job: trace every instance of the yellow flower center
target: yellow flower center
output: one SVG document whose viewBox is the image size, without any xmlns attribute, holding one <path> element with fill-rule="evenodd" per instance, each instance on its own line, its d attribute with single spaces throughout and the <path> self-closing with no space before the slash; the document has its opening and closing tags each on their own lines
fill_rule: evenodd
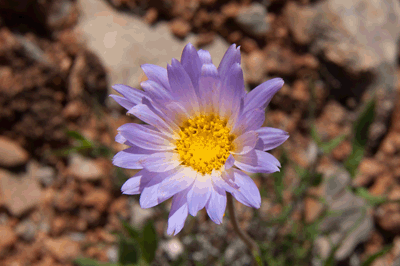
<svg viewBox="0 0 400 266">
<path fill-rule="evenodd" d="M 223 166 L 234 147 L 233 146 L 234 135 L 230 134 L 230 130 L 227 126 L 227 121 L 211 114 L 212 115 L 201 115 L 192 119 L 187 120 L 180 128 L 181 130 L 179 133 L 180 139 L 176 141 L 176 149 L 179 154 L 182 165 L 189 166 L 201 174 L 210 174 L 213 169 L 218 170 Z"/>
</svg>

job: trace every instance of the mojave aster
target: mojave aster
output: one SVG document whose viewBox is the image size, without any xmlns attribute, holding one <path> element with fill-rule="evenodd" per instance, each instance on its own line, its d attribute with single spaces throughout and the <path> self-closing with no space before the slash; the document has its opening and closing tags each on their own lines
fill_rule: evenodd
<svg viewBox="0 0 400 266">
<path fill-rule="evenodd" d="M 265 109 L 272 97 L 283 85 L 283 80 L 279 78 L 272 79 L 261 84 L 247 94 L 245 90 L 239 47 L 234 44 L 229 47 L 219 65 L 215 67 L 208 51 L 202 50 L 197 51 L 190 43 L 183 49 L 181 61 L 172 58 L 172 63 L 165 69 L 156 65 L 146 64 L 141 66 L 148 80 L 141 83 L 143 91 L 124 85 L 114 85 L 113 88 L 123 96 L 112 95 L 113 98 L 131 114 L 146 122 L 146 125 L 132 123 L 121 126 L 116 137 L 117 142 L 126 144 L 130 147 L 116 154 L 113 160 L 114 165 L 130 169 L 141 169 L 136 175 L 127 180 L 121 189 L 124 194 L 140 194 L 140 204 L 142 208 L 151 208 L 173 196 L 168 222 L 167 234 L 177 234 L 183 227 L 188 214 L 195 216 L 204 206 L 210 218 L 217 224 L 221 223 L 226 207 L 226 192 L 230 193 L 240 202 L 248 206 L 259 208 L 261 203 L 259 190 L 251 178 L 241 170 L 252 173 L 270 173 L 279 171 L 280 162 L 266 151 L 281 145 L 288 137 L 287 131 L 262 126 L 265 119 Z"/>
</svg>

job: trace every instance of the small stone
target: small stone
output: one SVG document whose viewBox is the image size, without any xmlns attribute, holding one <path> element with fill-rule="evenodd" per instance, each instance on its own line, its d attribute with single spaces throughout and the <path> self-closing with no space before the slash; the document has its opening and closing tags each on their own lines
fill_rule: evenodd
<svg viewBox="0 0 400 266">
<path fill-rule="evenodd" d="M 241 50 L 243 49 L 244 52 L 249 53 L 254 52 L 252 51 L 258 50 L 258 45 L 256 41 L 255 40 L 248 37 L 244 37 L 241 42 Z"/>
<path fill-rule="evenodd" d="M 114 263 L 118 262 L 118 247 L 116 246 L 111 246 L 111 247 L 107 249 L 107 256 L 108 260 L 112 263 Z"/>
<path fill-rule="evenodd" d="M 361 162 L 359 166 L 359 171 L 364 174 L 372 176 L 378 176 L 383 173 L 384 169 L 385 171 L 385 166 L 374 159 L 372 158 L 364 158 Z"/>
<path fill-rule="evenodd" d="M 107 191 L 103 189 L 93 189 L 93 190 L 86 194 L 83 198 L 82 204 L 85 206 L 94 206 L 98 211 L 103 212 L 107 207 L 111 199 L 111 196 L 108 191 Z"/>
<path fill-rule="evenodd" d="M 264 64 L 264 60 L 265 56 L 263 52 L 259 50 L 256 50 L 245 56 L 244 60 L 245 66 L 245 80 L 249 83 L 257 84 L 261 82 L 262 82 L 265 73 Z"/>
<path fill-rule="evenodd" d="M 239 13 L 241 7 L 236 3 L 234 2 L 230 2 L 221 7 L 221 13 L 227 18 L 232 18 L 236 17 Z"/>
<path fill-rule="evenodd" d="M 333 158 L 339 161 L 342 161 L 346 159 L 350 154 L 352 150 L 352 144 L 349 142 L 351 141 L 345 140 L 347 141 L 342 141 L 334 150 L 333 148 L 332 154 Z"/>
<path fill-rule="evenodd" d="M 176 19 L 174 19 L 170 24 L 170 28 L 173 34 L 179 38 L 183 38 L 187 36 L 191 29 L 191 25 L 186 21 L 182 19 L 178 18 Z"/>
<path fill-rule="evenodd" d="M 65 217 L 61 216 L 56 216 L 52 221 L 51 228 L 53 236 L 54 235 L 59 235 L 64 231 L 67 226 L 67 221 Z"/>
<path fill-rule="evenodd" d="M 154 214 L 154 209 L 150 208 L 148 209 L 144 209 L 140 207 L 139 203 L 138 203 L 132 199 L 131 199 L 129 204 L 131 207 L 131 225 L 132 225 L 137 228 L 142 228 L 147 220 L 151 218 Z"/>
<path fill-rule="evenodd" d="M 246 8 L 242 8 L 239 13 L 235 18 L 236 23 L 246 31 L 250 34 L 256 37 L 261 37 L 265 35 L 270 27 L 267 23 L 267 15 L 266 8 L 262 5 L 258 3 L 253 3 L 252 5 Z"/>
<path fill-rule="evenodd" d="M 38 183 L 32 176 L 28 176 L 21 178 L 23 180 L 19 180 L 10 173 L 5 171 L 0 171 L 0 189 L 5 207 L 15 216 L 19 216 L 23 214 L 27 211 L 35 206 L 39 203 L 41 196 L 41 189 Z"/>
<path fill-rule="evenodd" d="M 70 119 L 75 119 L 86 113 L 86 107 L 82 102 L 78 100 L 73 100 L 75 101 L 70 101 L 65 107 L 62 114 L 63 114 L 64 117 Z"/>
<path fill-rule="evenodd" d="M 37 230 L 37 225 L 32 221 L 28 219 L 21 222 L 17 225 L 15 229 L 15 233 L 20 237 L 26 241 L 30 242 L 31 241 L 35 238 Z"/>
<path fill-rule="evenodd" d="M 71 156 L 70 161 L 70 165 L 68 168 L 69 172 L 75 177 L 79 179 L 86 180 L 97 180 L 101 179 L 104 175 L 102 166 L 95 160 L 88 159 L 80 155 L 76 154 L 75 154 Z"/>
<path fill-rule="evenodd" d="M 21 165 L 27 162 L 29 156 L 26 150 L 25 150 L 18 144 L 12 140 L 8 138 L 1 136 L 0 137 L 0 166 L 7 167 L 12 167 L 16 166 Z"/>
<path fill-rule="evenodd" d="M 45 246 L 50 253 L 57 259 L 61 261 L 71 260 L 76 258 L 79 255 L 80 251 L 79 243 L 76 242 L 72 240 L 67 237 L 60 237 L 62 238 L 53 239 L 49 239 L 45 242 Z"/>
<path fill-rule="evenodd" d="M 162 249 L 163 249 L 171 260 L 175 260 L 183 253 L 184 249 L 184 247 L 180 240 L 178 238 L 174 238 L 172 239 L 171 239 L 162 243 L 161 244 Z"/>
<path fill-rule="evenodd" d="M 196 41 L 196 45 L 199 47 L 200 47 L 211 44 L 214 41 L 215 37 L 215 33 L 213 32 L 208 32 L 204 33 L 201 33 L 197 35 Z"/>
<path fill-rule="evenodd" d="M 155 23 L 158 17 L 158 12 L 156 8 L 149 8 L 146 13 L 144 17 L 144 21 L 149 24 L 151 24 Z"/>
<path fill-rule="evenodd" d="M 3 249 L 8 247 L 14 244 L 17 240 L 17 235 L 16 235 L 11 227 L 4 225 L 0 225 L 0 253 L 2 253 Z"/>
<path fill-rule="evenodd" d="M 304 45 L 311 41 L 311 37 L 308 31 L 311 24 L 311 19 L 315 16 L 313 11 L 305 8 L 301 8 L 294 2 L 288 2 L 284 11 L 289 23 L 289 28 L 292 34 L 294 41 L 299 44 Z"/>
</svg>

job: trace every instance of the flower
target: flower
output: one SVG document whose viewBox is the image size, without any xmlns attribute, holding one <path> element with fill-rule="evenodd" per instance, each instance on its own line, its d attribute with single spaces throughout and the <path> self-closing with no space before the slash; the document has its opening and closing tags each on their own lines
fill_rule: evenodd
<svg viewBox="0 0 400 266">
<path fill-rule="evenodd" d="M 146 125 L 132 123 L 121 126 L 115 140 L 131 147 L 117 153 L 113 160 L 113 164 L 119 167 L 131 169 L 141 169 L 138 173 L 126 181 L 121 189 L 124 194 L 140 194 L 140 204 L 142 208 L 149 208 L 173 197 L 169 216 L 167 233 L 176 235 L 183 227 L 188 213 L 195 217 L 197 212 L 205 207 L 210 219 L 219 225 L 222 221 L 226 206 L 226 192 L 231 193 L 240 203 L 259 209 L 261 202 L 259 190 L 251 178 L 241 170 L 252 173 L 271 173 L 279 171 L 280 163 L 276 158 L 266 151 L 281 145 L 288 137 L 288 133 L 282 130 L 262 126 L 265 119 L 265 109 L 274 94 L 282 87 L 284 82 L 281 78 L 275 78 L 261 84 L 247 94 L 245 90 L 239 47 L 234 44 L 228 48 L 218 68 L 213 65 L 209 52 L 204 50 L 197 51 L 190 42 L 182 52 L 181 62 L 175 59 L 165 69 L 155 65 L 145 64 L 141 66 L 148 79 L 141 83 L 143 91 L 124 85 L 113 85 L 113 88 L 123 96 L 110 95 L 132 115 L 147 123 Z"/>
</svg>

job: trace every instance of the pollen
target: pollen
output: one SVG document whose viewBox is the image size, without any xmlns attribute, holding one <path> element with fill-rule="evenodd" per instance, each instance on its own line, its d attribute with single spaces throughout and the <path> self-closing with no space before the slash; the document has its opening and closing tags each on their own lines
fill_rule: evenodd
<svg viewBox="0 0 400 266">
<path fill-rule="evenodd" d="M 219 117 L 212 114 L 210 115 L 201 115 L 189 120 L 185 121 L 180 128 L 181 130 L 179 133 L 180 138 L 176 142 L 176 150 L 180 156 L 181 164 L 192 168 L 196 171 L 204 175 L 209 174 L 214 170 L 219 170 L 225 163 L 233 148 L 233 141 L 235 137 L 230 133 L 231 131 L 227 126 L 227 121 L 219 118 Z"/>
</svg>

